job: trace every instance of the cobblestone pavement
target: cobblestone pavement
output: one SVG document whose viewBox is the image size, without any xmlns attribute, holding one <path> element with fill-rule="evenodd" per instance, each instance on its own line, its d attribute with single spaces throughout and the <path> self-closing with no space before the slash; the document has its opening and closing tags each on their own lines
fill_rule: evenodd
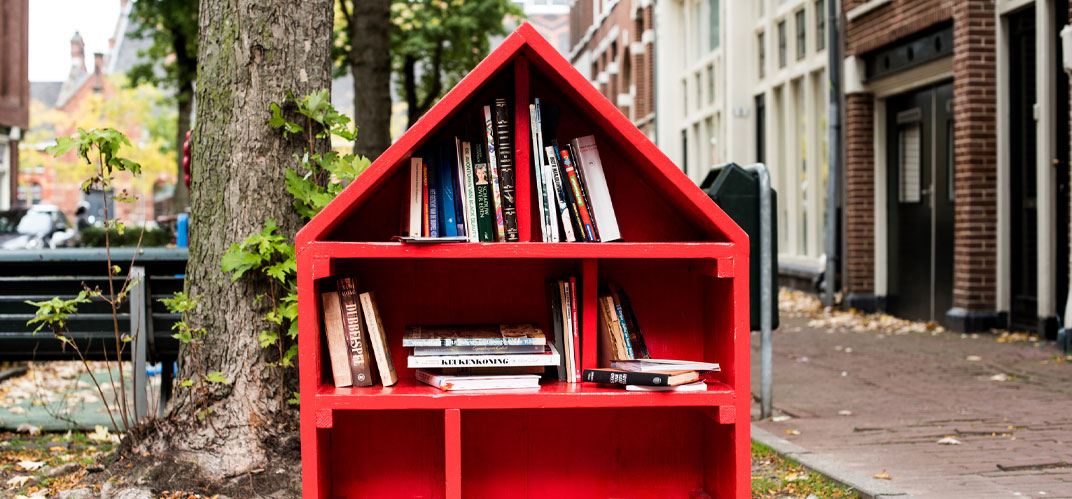
<svg viewBox="0 0 1072 499">
<path fill-rule="evenodd" d="M 1072 358 L 1058 354 L 1054 348 L 1021 335 L 964 335 L 918 324 L 902 324 L 891 318 L 798 311 L 782 314 L 782 325 L 773 335 L 774 357 L 773 401 L 778 418 L 759 422 L 760 427 L 867 476 L 886 473 L 894 486 L 918 498 L 1072 498 Z M 752 393 L 759 391 L 759 337 L 752 333 Z"/>
</svg>

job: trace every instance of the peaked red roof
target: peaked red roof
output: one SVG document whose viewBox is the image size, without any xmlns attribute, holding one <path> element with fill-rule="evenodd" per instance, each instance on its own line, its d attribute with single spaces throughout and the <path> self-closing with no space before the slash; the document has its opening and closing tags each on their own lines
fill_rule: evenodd
<svg viewBox="0 0 1072 499">
<path fill-rule="evenodd" d="M 593 119 L 614 142 L 636 170 L 644 175 L 646 181 L 672 207 L 700 232 L 712 240 L 747 244 L 747 235 L 700 189 L 632 123 L 541 36 L 528 22 L 521 25 L 380 156 L 321 212 L 297 233 L 297 251 L 301 251 L 311 242 L 326 239 L 339 224 L 350 216 L 367 196 L 379 189 L 398 168 L 408 165 L 408 159 L 422 144 L 450 121 L 453 112 L 479 91 L 486 82 L 519 57 L 525 57 L 534 68 L 547 78 L 547 83 L 571 101 L 578 111 Z M 518 154 L 518 168 L 523 167 L 529 156 Z M 517 137 L 517 143 L 527 141 L 529 137 Z"/>
</svg>

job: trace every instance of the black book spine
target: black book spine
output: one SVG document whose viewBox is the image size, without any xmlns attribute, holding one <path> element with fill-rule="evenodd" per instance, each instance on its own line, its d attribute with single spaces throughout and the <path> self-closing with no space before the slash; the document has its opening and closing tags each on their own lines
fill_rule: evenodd
<svg viewBox="0 0 1072 499">
<path fill-rule="evenodd" d="M 553 139 L 552 143 L 556 156 L 556 161 L 559 170 L 559 174 L 562 179 L 564 187 L 566 200 L 571 216 L 575 236 L 579 242 L 590 241 L 587 234 L 584 229 L 576 199 L 569 185 L 569 177 L 567 173 L 561 157 L 559 143 Z"/>
<path fill-rule="evenodd" d="M 551 313 L 551 325 L 554 332 L 554 339 L 555 345 L 560 353 L 560 361 L 557 367 L 558 377 L 559 381 L 567 382 L 566 375 L 566 354 L 563 325 L 563 311 L 561 305 L 561 298 L 557 281 L 546 283 Z"/>
<path fill-rule="evenodd" d="M 589 382 L 626 385 L 659 386 L 669 386 L 669 380 L 667 375 L 662 373 L 650 373 L 630 372 L 606 369 L 585 369 L 582 377 L 583 381 Z"/>
<path fill-rule="evenodd" d="M 587 182 L 582 164 L 572 143 L 566 145 L 568 151 L 570 156 L 573 160 L 574 168 L 576 172 L 581 192 L 592 228 L 595 235 L 595 241 L 599 241 L 598 229 L 595 218 L 592 205 L 589 199 Z"/>
<path fill-rule="evenodd" d="M 516 181 L 512 138 L 510 128 L 510 122 L 507 104 L 505 99 L 496 99 L 494 115 L 498 160 L 503 206 L 503 221 L 505 228 L 507 242 L 519 242 L 519 235 L 515 192 L 516 188 Z"/>
</svg>

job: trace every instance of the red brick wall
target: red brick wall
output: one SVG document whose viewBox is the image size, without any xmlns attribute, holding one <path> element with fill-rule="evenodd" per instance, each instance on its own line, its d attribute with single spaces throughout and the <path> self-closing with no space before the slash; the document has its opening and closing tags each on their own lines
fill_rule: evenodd
<svg viewBox="0 0 1072 499">
<path fill-rule="evenodd" d="M 0 126 L 28 128 L 30 100 L 29 93 L 28 66 L 28 7 L 27 0 L 0 0 Z M 13 167 L 17 164 L 12 162 Z"/>
<path fill-rule="evenodd" d="M 871 11 L 847 24 L 845 31 L 845 55 L 858 55 L 880 47 L 908 35 L 951 18 L 953 11 L 953 0 L 896 0 Z M 858 5 L 866 2 L 862 0 L 846 0 L 844 7 L 847 12 Z"/>
<path fill-rule="evenodd" d="M 845 97 L 846 196 L 845 201 L 846 274 L 845 279 L 846 292 L 853 294 L 874 294 L 874 150 L 873 145 L 874 121 L 873 96 L 869 94 L 850 94 Z"/>
<path fill-rule="evenodd" d="M 955 222 L 953 306 L 969 310 L 994 310 L 995 297 L 997 209 L 996 148 L 996 86 L 994 9 L 992 0 L 958 0 L 954 6 L 954 84 Z"/>
</svg>

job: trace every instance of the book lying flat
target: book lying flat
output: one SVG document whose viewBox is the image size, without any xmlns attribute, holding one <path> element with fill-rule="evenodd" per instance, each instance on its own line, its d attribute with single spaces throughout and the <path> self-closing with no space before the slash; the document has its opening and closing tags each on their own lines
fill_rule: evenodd
<svg viewBox="0 0 1072 499">
<path fill-rule="evenodd" d="M 705 382 L 701 381 L 695 381 L 695 382 L 674 386 L 654 386 L 632 385 L 626 385 L 625 388 L 628 391 L 653 392 L 670 392 L 674 391 L 681 392 L 698 392 L 707 390 L 707 386 Z"/>
<path fill-rule="evenodd" d="M 403 337 L 403 347 L 432 346 L 483 346 L 506 345 L 545 345 L 547 341 L 542 331 L 534 324 L 503 324 L 499 325 L 441 326 L 420 326 L 408 327 Z"/>
<path fill-rule="evenodd" d="M 406 236 L 393 236 L 392 239 L 406 243 L 413 244 L 445 243 L 460 242 L 468 242 L 468 236 L 462 236 L 440 237 Z"/>
<path fill-rule="evenodd" d="M 552 344 L 547 344 L 543 353 L 537 354 L 476 355 L 409 356 L 407 363 L 408 368 L 440 368 L 463 367 L 497 367 L 520 366 L 556 366 L 560 361 L 560 355 Z"/>
<path fill-rule="evenodd" d="M 716 363 L 711 363 L 665 359 L 635 359 L 633 360 L 616 360 L 611 363 L 612 367 L 625 371 L 651 373 L 652 372 L 666 372 L 691 370 L 698 371 L 720 371 L 720 366 Z"/>
<path fill-rule="evenodd" d="M 540 375 L 446 375 L 433 373 L 420 369 L 415 372 L 416 379 L 421 382 L 446 391 L 499 389 L 522 388 L 539 388 Z"/>
<path fill-rule="evenodd" d="M 624 385 L 663 386 L 674 386 L 692 382 L 698 380 L 699 376 L 696 371 L 686 371 L 659 373 L 630 372 L 614 369 L 585 369 L 583 375 L 583 381 L 589 382 Z"/>
<path fill-rule="evenodd" d="M 487 354 L 536 354 L 543 353 L 546 348 L 542 345 L 479 345 L 475 346 L 443 346 L 413 347 L 413 356 L 460 355 Z"/>
</svg>

